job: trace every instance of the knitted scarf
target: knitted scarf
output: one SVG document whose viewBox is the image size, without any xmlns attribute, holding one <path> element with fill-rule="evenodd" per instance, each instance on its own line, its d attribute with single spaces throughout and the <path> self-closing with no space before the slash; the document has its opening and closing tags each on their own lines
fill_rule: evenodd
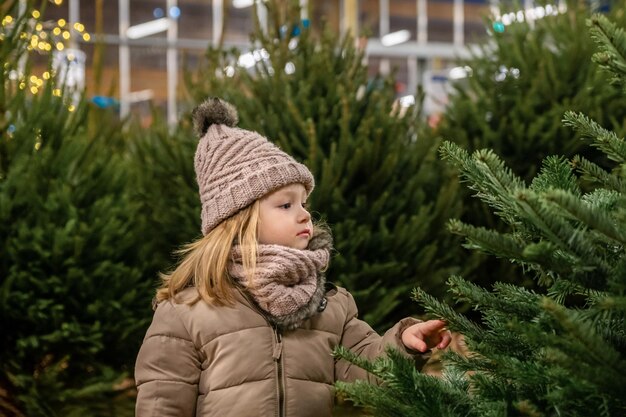
<svg viewBox="0 0 626 417">
<path fill-rule="evenodd" d="M 307 249 L 301 250 L 283 246 L 258 244 L 257 259 L 254 276 L 251 285 L 244 275 L 240 246 L 235 245 L 231 252 L 231 261 L 228 266 L 228 272 L 233 279 L 244 288 L 254 301 L 266 315 L 269 321 L 282 329 L 289 330 L 296 328 L 304 321 L 314 315 L 325 306 L 324 293 L 325 278 L 323 272 L 328 265 L 332 246 L 332 238 L 328 231 L 316 228 Z"/>
</svg>

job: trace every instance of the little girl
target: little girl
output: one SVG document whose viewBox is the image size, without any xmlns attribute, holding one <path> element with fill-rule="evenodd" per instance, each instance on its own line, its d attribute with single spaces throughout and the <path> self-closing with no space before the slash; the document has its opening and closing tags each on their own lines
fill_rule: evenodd
<svg viewBox="0 0 626 417">
<path fill-rule="evenodd" d="M 357 317 L 357 308 L 350 293 L 325 281 L 323 273 L 328 266 L 333 241 L 328 230 L 313 225 L 305 203 L 315 185 L 309 170 L 257 133 L 235 127 L 238 120 L 235 108 L 220 99 L 210 98 L 193 111 L 194 124 L 201 138 L 195 156 L 195 167 L 202 206 L 202 238 L 186 247 L 182 261 L 172 273 L 162 276 L 162 285 L 157 291 L 154 318 L 138 354 L 135 375 L 138 390 L 136 416 L 257 416 L 318 417 L 331 415 L 334 401 L 334 382 L 369 378 L 366 372 L 344 360 L 336 360 L 331 353 L 336 346 L 342 345 L 361 356 L 371 359 L 383 354 L 386 346 L 393 346 L 414 358 L 420 367 L 425 360 L 423 352 L 435 347 L 444 349 L 451 341 L 443 321 L 434 320 L 423 322 L 410 318 L 403 319 L 381 337 Z"/>
</svg>

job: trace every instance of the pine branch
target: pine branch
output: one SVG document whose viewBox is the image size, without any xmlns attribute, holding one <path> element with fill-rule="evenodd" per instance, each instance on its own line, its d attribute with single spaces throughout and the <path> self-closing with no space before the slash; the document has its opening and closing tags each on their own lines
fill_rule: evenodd
<svg viewBox="0 0 626 417">
<path fill-rule="evenodd" d="M 548 156 L 543 162 L 540 174 L 534 178 L 529 188 L 538 193 L 544 192 L 554 188 L 566 190 L 579 197 L 582 193 L 572 172 L 572 167 L 563 156 Z"/>
<path fill-rule="evenodd" d="M 589 297 L 588 301 L 590 308 L 579 312 L 581 318 L 588 321 L 603 339 L 607 341 L 619 350 L 626 350 L 626 328 L 623 326 L 626 321 L 626 297 L 621 297 L 602 294 L 604 295 L 593 295 Z"/>
<path fill-rule="evenodd" d="M 519 190 L 516 198 L 525 217 L 536 227 L 538 231 L 563 252 L 561 255 L 570 258 L 574 261 L 576 266 L 586 270 L 591 270 L 598 268 L 605 276 L 612 268 L 597 254 L 597 250 L 589 240 L 584 229 L 572 226 L 569 222 L 565 221 L 555 209 L 545 204 L 545 199 L 530 190 Z"/>
<path fill-rule="evenodd" d="M 552 284 L 549 288 L 547 292 L 548 296 L 555 300 L 558 304 L 564 304 L 567 297 L 574 294 L 583 294 L 588 290 L 579 283 L 572 280 L 568 277 L 567 279 L 563 278 L 558 278 L 554 280 Z"/>
<path fill-rule="evenodd" d="M 622 379 L 626 369 L 626 363 L 623 359 L 623 351 L 617 350 L 615 345 L 610 344 L 600 336 L 603 330 L 597 331 L 591 322 L 585 319 L 579 311 L 567 309 L 546 298 L 542 304 L 551 323 L 550 327 L 553 331 L 553 339 L 546 343 L 546 362 L 556 370 L 560 368 L 567 371 L 560 377 L 568 388 L 561 391 L 556 400 L 565 404 L 570 403 L 572 407 L 579 407 L 588 406 L 590 401 L 595 403 L 607 401 L 612 409 L 626 409 L 626 385 L 613 383 Z M 577 384 L 565 383 L 572 380 L 576 380 Z M 577 403 L 577 399 L 581 399 L 583 403 Z"/>
<path fill-rule="evenodd" d="M 446 304 L 440 302 L 419 288 L 413 289 L 412 298 L 425 308 L 427 312 L 440 319 L 444 320 L 448 323 L 448 327 L 452 330 L 476 339 L 480 339 L 484 334 L 482 329 L 464 316 L 458 313 Z"/>
<path fill-rule="evenodd" d="M 337 346 L 332 353 L 334 357 L 344 359 L 357 366 L 363 369 L 377 378 L 383 378 L 386 370 L 386 365 L 385 358 L 381 357 L 373 361 L 363 358 L 343 346 Z"/>
<path fill-rule="evenodd" d="M 392 348 L 387 348 L 384 360 L 376 360 L 380 365 L 380 384 L 376 385 L 361 381 L 349 384 L 341 382 L 336 383 L 338 390 L 349 395 L 352 400 L 361 405 L 376 411 L 376 415 L 389 416 L 410 416 L 421 417 L 432 416 L 451 417 L 461 415 L 474 415 L 471 411 L 471 399 L 467 396 L 468 384 L 467 378 L 459 373 L 449 373 L 444 379 L 420 373 L 416 368 L 414 361 Z M 342 356 L 348 352 L 344 349 L 338 352 Z M 354 358 L 354 354 L 348 354 L 351 362 Z"/>
<path fill-rule="evenodd" d="M 592 38 L 596 43 L 600 52 L 593 55 L 593 60 L 601 66 L 605 70 L 613 75 L 612 82 L 624 88 L 626 87 L 626 35 L 623 29 L 618 27 L 604 16 L 596 13 L 587 23 L 590 28 L 590 33 Z"/>
<path fill-rule="evenodd" d="M 583 179 L 604 187 L 621 193 L 626 193 L 626 184 L 617 176 L 609 173 L 596 164 L 589 161 L 583 157 L 577 155 L 573 158 L 571 163 L 574 169 L 578 171 L 582 176 Z"/>
<path fill-rule="evenodd" d="M 496 210 L 496 214 L 509 224 L 515 224 L 517 220 L 515 216 L 516 208 L 508 197 L 513 190 L 526 188 L 524 182 L 518 177 L 490 150 L 479 150 L 473 153 L 471 157 L 467 152 L 452 142 L 446 141 L 440 146 L 440 153 L 443 159 L 447 160 L 460 171 L 463 180 L 469 182 L 469 188 L 476 192 L 476 196 Z"/>
<path fill-rule="evenodd" d="M 597 335 L 594 328 L 576 312 L 569 311 L 563 306 L 556 303 L 552 299 L 544 298 L 542 303 L 542 307 L 559 325 L 568 335 L 567 339 L 560 337 L 555 337 L 554 344 L 559 345 L 564 343 L 568 344 L 566 351 L 572 352 L 573 349 L 577 349 L 582 357 L 586 357 L 590 361 L 598 366 L 609 368 L 614 372 L 617 380 L 618 375 L 624 375 L 626 372 L 626 364 L 622 361 L 620 353 L 615 351 L 612 347 L 605 344 Z M 567 341 L 574 341 L 579 345 L 576 347 L 571 345 Z M 607 375 L 608 380 L 612 379 Z"/>
<path fill-rule="evenodd" d="M 614 132 L 604 129 L 594 121 L 583 114 L 571 111 L 567 111 L 562 120 L 564 125 L 572 127 L 583 137 L 592 141 L 592 145 L 605 153 L 609 159 L 613 160 L 619 163 L 624 163 L 626 160 L 626 144 L 623 138 L 619 138 Z"/>
<path fill-rule="evenodd" d="M 616 223 L 609 215 L 607 211 L 590 206 L 580 199 L 580 197 L 562 190 L 552 190 L 545 194 L 546 200 L 554 203 L 570 215 L 572 219 L 582 223 L 586 226 L 599 232 L 620 244 L 626 244 L 626 234 L 621 229 L 621 225 Z"/>
<path fill-rule="evenodd" d="M 451 219 L 448 224 L 448 230 L 453 233 L 464 237 L 468 240 L 464 247 L 477 250 L 500 257 L 523 261 L 523 255 L 524 246 L 519 238 L 511 234 L 504 234 L 481 227 L 477 227 L 466 224 L 457 219 Z"/>
<path fill-rule="evenodd" d="M 495 283 L 494 288 L 495 292 L 490 292 L 474 284 L 469 282 L 458 276 L 453 275 L 448 280 L 448 284 L 452 293 L 461 301 L 469 301 L 476 309 L 497 311 L 501 313 L 514 315 L 529 320 L 536 316 L 540 312 L 539 305 L 539 295 L 520 287 L 513 285 L 501 283 Z"/>
</svg>

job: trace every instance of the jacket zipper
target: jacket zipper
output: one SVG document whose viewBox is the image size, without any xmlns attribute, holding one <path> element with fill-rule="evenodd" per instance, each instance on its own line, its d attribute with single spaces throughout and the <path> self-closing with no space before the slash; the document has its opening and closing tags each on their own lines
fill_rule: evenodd
<svg viewBox="0 0 626 417">
<path fill-rule="evenodd" d="M 278 417 L 284 417 L 285 413 L 284 406 L 285 395 L 285 391 L 283 381 L 282 353 L 282 336 L 280 331 L 276 327 L 272 326 L 273 328 L 276 340 L 276 344 L 274 348 L 273 358 L 276 363 L 277 374 L 277 378 L 278 402 Z"/>
<path fill-rule="evenodd" d="M 247 295 L 243 290 L 239 290 L 241 294 L 248 302 L 253 309 L 254 309 L 263 317 L 273 330 L 276 342 L 273 351 L 273 358 L 276 363 L 277 377 L 278 404 L 277 413 L 277 417 L 285 417 L 285 389 L 283 381 L 282 352 L 283 347 L 282 340 L 282 336 L 281 332 L 275 325 L 271 323 L 267 317 L 255 304 Z"/>
</svg>

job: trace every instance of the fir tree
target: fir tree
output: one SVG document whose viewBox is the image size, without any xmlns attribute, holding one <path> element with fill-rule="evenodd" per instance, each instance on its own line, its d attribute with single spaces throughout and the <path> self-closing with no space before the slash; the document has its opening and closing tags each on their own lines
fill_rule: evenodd
<svg viewBox="0 0 626 417">
<path fill-rule="evenodd" d="M 471 68 L 471 75 L 456 84 L 439 128 L 439 134 L 471 151 L 487 148 L 494 150 L 516 174 L 528 182 L 536 175 L 545 157 L 558 154 L 570 158 L 578 153 L 603 164 L 603 155 L 583 145 L 579 135 L 560 123 L 561 116 L 568 110 L 581 112 L 620 134 L 626 132 L 626 98 L 608 84 L 608 78 L 590 59 L 594 51 L 594 46 L 585 23 L 591 14 L 587 2 L 567 1 L 562 4 L 566 9 L 549 8 L 551 13 L 540 19 L 512 22 L 499 32 L 490 27 L 488 40 L 478 47 L 470 58 L 459 62 Z M 616 4 L 610 17 L 619 25 L 626 24 L 626 13 Z M 489 17 L 487 24 L 497 23 L 494 17 Z"/>
<path fill-rule="evenodd" d="M 618 134 L 626 134 L 626 98 L 609 85 L 608 78 L 591 60 L 594 46 L 584 21 L 590 16 L 590 2 L 569 1 L 559 2 L 565 9 L 550 5 L 544 8 L 550 12 L 541 19 L 519 21 L 517 17 L 508 26 L 496 26 L 502 31 L 496 31 L 491 25 L 497 22 L 493 16 L 485 22 L 490 25 L 487 41 L 479 46 L 471 57 L 459 64 L 471 68 L 471 75 L 455 84 L 454 90 L 436 133 L 471 151 L 487 148 L 499 155 L 511 169 L 525 181 L 530 181 L 537 173 L 545 156 L 558 154 L 570 158 L 578 154 L 606 168 L 607 161 L 602 153 L 584 144 L 579 134 L 560 123 L 561 116 L 568 110 L 582 112 Z M 519 267 L 495 258 L 483 258 L 480 265 L 469 278 L 483 285 L 489 285 L 485 278 L 494 275 L 500 280 L 536 288 Z M 476 225 L 504 230 L 504 223 L 483 204 L 465 192 L 463 221 Z M 626 25 L 626 15 L 616 2 L 610 14 L 619 25 Z"/>
<path fill-rule="evenodd" d="M 374 408 L 377 415 L 386 416 L 623 416 L 626 412 L 626 231 L 625 140 L 581 113 L 569 111 L 563 121 L 615 163 L 610 172 L 579 155 L 569 160 L 561 156 L 546 157 L 538 174 L 528 186 L 491 150 L 475 151 L 472 155 L 448 141 L 441 148 L 442 156 L 459 169 L 469 186 L 509 227 L 504 233 L 455 221 L 450 222 L 450 230 L 465 237 L 469 247 L 518 263 L 546 290 L 540 293 L 509 284 L 496 283 L 490 291 L 455 276 L 448 280 L 456 299 L 469 302 L 480 314 L 480 320 L 472 321 L 418 289 L 413 296 L 433 315 L 448 321 L 450 328 L 464 334 L 470 353 L 464 356 L 451 352 L 444 354 L 446 365 L 441 379 L 418 373 L 408 360 L 395 353 L 373 364 L 361 364 L 383 380 L 383 386 L 373 386 L 363 383 L 340 385 L 340 389 L 359 403 Z M 626 34 L 605 17 L 598 15 L 589 20 L 591 33 L 601 49 L 593 58 L 611 73 L 623 94 L 626 78 Z M 341 350 L 340 355 L 350 357 L 350 353 Z"/>
<path fill-rule="evenodd" d="M 29 4 L 22 15 L 17 1 L 2 4 L 4 14 L 0 42 L 0 133 L 0 329 L 0 414 L 5 416 L 130 415 L 132 408 L 119 409 L 116 398 L 124 398 L 129 385 L 119 384 L 128 375 L 149 319 L 153 280 L 144 277 L 156 274 L 151 268 L 153 253 L 148 258 L 140 253 L 145 230 L 136 219 L 141 217 L 141 207 L 127 184 L 131 171 L 120 124 L 115 114 L 96 109 L 54 73 L 45 55 L 38 56 L 29 45 L 40 19 Z M 45 69 L 35 68 L 34 63 L 43 63 Z M 50 77 L 40 75 L 46 70 Z"/>
<path fill-rule="evenodd" d="M 327 222 L 333 228 L 336 251 L 327 276 L 352 291 L 366 320 L 376 327 L 383 327 L 409 313 L 409 300 L 402 295 L 418 284 L 441 296 L 445 291 L 445 277 L 452 271 L 458 271 L 456 241 L 443 231 L 447 219 L 460 213 L 455 182 L 437 160 L 436 151 L 439 141 L 425 135 L 419 111 L 410 107 L 403 118 L 396 107 L 393 77 L 368 79 L 362 51 L 357 49 L 349 36 L 341 38 L 328 30 L 315 31 L 300 19 L 299 1 L 268 1 L 267 6 L 270 23 L 266 33 L 258 24 L 251 36 L 256 62 L 253 68 L 247 69 L 237 65 L 239 50 L 209 50 L 202 68 L 189 76 L 187 86 L 195 104 L 210 95 L 221 96 L 238 106 L 241 126 L 261 133 L 308 166 L 314 174 L 317 184 L 309 204 L 315 216 Z"/>
</svg>

